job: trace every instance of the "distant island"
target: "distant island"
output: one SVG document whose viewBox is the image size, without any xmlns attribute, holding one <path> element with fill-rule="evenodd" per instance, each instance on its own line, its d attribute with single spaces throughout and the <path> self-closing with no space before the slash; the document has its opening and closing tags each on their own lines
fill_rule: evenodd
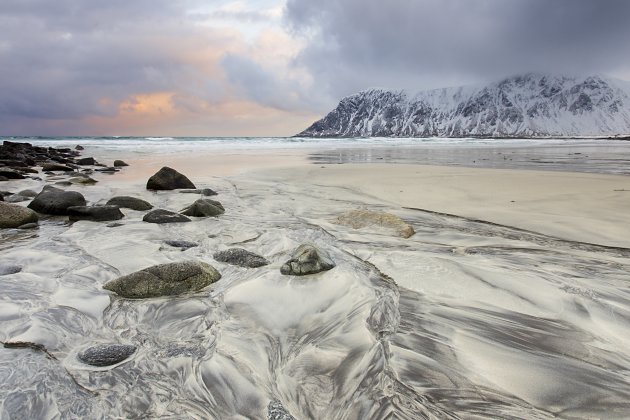
<svg viewBox="0 0 630 420">
<path fill-rule="evenodd" d="M 370 89 L 342 99 L 335 109 L 296 136 L 302 137 L 481 137 L 494 138 L 603 137 L 621 139 L 630 139 L 630 90 L 626 82 L 601 76 L 575 77 L 531 73 L 512 77 L 484 86 L 465 86 L 423 91 L 415 94 L 402 90 Z"/>
</svg>

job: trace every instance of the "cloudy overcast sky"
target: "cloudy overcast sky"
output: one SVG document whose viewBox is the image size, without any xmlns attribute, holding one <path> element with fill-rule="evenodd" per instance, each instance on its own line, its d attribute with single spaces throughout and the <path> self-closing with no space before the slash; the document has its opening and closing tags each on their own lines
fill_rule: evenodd
<svg viewBox="0 0 630 420">
<path fill-rule="evenodd" d="M 241 1 L 219 0 L 1 0 L 0 9 L 0 135 L 77 135 L 244 136 L 293 135 L 333 108 L 341 97 L 372 87 L 423 89 L 492 81 L 527 71 L 578 74 L 597 73 L 630 80 L 630 0 L 263 0 Z"/>
</svg>

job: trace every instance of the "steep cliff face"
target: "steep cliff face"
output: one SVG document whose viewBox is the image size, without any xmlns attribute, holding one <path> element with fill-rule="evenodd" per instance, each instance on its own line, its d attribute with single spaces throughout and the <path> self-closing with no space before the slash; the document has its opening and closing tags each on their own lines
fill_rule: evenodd
<svg viewBox="0 0 630 420">
<path fill-rule="evenodd" d="M 368 90 L 342 99 L 337 107 L 326 116 L 309 127 L 297 136 L 320 137 L 396 136 L 407 137 L 464 137 L 468 136 L 499 137 L 596 136 L 630 135 L 630 96 L 627 86 L 623 82 L 596 76 L 580 78 L 534 74 L 528 74 L 509 78 L 487 86 L 448 88 L 426 91 L 411 95 L 405 91 L 391 91 L 379 89 Z"/>
</svg>

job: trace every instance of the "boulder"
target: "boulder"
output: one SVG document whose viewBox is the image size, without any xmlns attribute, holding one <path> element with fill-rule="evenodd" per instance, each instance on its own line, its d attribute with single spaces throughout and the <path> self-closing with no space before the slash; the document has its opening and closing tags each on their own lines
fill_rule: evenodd
<svg viewBox="0 0 630 420">
<path fill-rule="evenodd" d="M 232 248 L 227 250 L 217 252 L 212 256 L 215 260 L 238 266 L 250 268 L 255 268 L 267 265 L 271 262 L 261 256 L 241 248 Z"/>
<path fill-rule="evenodd" d="M 225 210 L 221 203 L 217 201 L 209 199 L 198 199 L 191 205 L 179 212 L 187 216 L 200 217 L 206 217 L 217 216 L 224 213 Z"/>
<path fill-rule="evenodd" d="M 67 210 L 70 221 L 88 220 L 91 221 L 111 221 L 118 220 L 124 217 L 118 206 L 105 205 L 103 206 L 77 206 L 69 207 Z"/>
<path fill-rule="evenodd" d="M 84 147 L 80 145 L 76 145 L 75 148 L 75 150 L 84 150 Z"/>
<path fill-rule="evenodd" d="M 74 169 L 65 165 L 57 163 L 43 163 L 42 166 L 42 170 L 45 171 L 57 171 L 70 172 L 74 171 Z"/>
<path fill-rule="evenodd" d="M 114 167 L 121 167 L 130 166 L 127 163 L 121 160 L 115 160 L 113 164 Z"/>
<path fill-rule="evenodd" d="M 15 228 L 28 223 L 36 223 L 38 220 L 38 216 L 33 210 L 20 206 L 4 202 L 0 202 L 0 228 Z"/>
<path fill-rule="evenodd" d="M 166 210 L 162 209 L 156 209 L 149 212 L 143 217 L 143 221 L 150 223 L 155 223 L 160 224 L 169 223 L 188 222 L 192 221 L 189 218 L 183 215 Z"/>
<path fill-rule="evenodd" d="M 195 247 L 199 246 L 198 245 L 197 243 L 181 240 L 167 240 L 163 242 L 170 246 L 183 249 L 184 250 Z"/>
<path fill-rule="evenodd" d="M 181 190 L 178 192 L 183 193 L 200 194 L 206 196 L 211 196 L 218 195 L 216 192 L 209 188 L 205 188 L 203 189 L 199 189 Z"/>
<path fill-rule="evenodd" d="M 75 206 L 86 206 L 86 201 L 81 193 L 73 191 L 66 191 L 50 186 L 45 186 L 41 192 L 29 203 L 28 207 L 40 213 L 54 215 L 67 215 L 67 208 Z"/>
<path fill-rule="evenodd" d="M 32 190 L 28 189 L 18 192 L 17 195 L 19 195 L 25 197 L 33 198 L 33 197 L 37 196 L 38 193 Z"/>
<path fill-rule="evenodd" d="M 77 165 L 85 166 L 94 165 L 97 163 L 93 157 L 84 157 L 86 158 L 81 158 L 75 161 Z"/>
<path fill-rule="evenodd" d="M 153 207 L 151 204 L 144 200 L 137 198 L 129 196 L 116 196 L 107 201 L 106 205 L 114 205 L 123 208 L 128 208 L 134 210 L 140 211 L 144 211 L 152 209 Z"/>
<path fill-rule="evenodd" d="M 78 353 L 78 359 L 84 363 L 92 366 L 101 367 L 110 366 L 121 362 L 127 359 L 136 351 L 136 347 L 132 345 L 114 344 L 102 344 L 98 345 L 92 346 Z"/>
<path fill-rule="evenodd" d="M 302 244 L 294 251 L 290 258 L 281 268 L 281 273 L 285 275 L 305 275 L 314 274 L 323 271 L 329 270 L 335 267 L 335 263 L 326 252 L 318 248 L 311 244 Z"/>
<path fill-rule="evenodd" d="M 184 293 L 197 291 L 219 280 L 222 275 L 213 267 L 206 263 L 198 261 L 185 261 L 181 262 L 162 264 L 150 267 L 113 280 L 103 285 L 104 289 L 114 292 L 123 297 L 130 298 L 145 298 L 176 295 Z"/>
<path fill-rule="evenodd" d="M 379 229 L 383 229 L 403 238 L 408 238 L 415 233 L 414 229 L 397 216 L 388 213 L 375 211 L 363 210 L 353 210 L 342 215 L 337 218 L 334 223 L 356 229 L 371 227 Z"/>
<path fill-rule="evenodd" d="M 150 177 L 147 183 L 146 188 L 150 190 L 163 190 L 186 189 L 196 189 L 195 185 L 184 175 L 169 167 L 162 167 L 157 173 Z"/>
</svg>

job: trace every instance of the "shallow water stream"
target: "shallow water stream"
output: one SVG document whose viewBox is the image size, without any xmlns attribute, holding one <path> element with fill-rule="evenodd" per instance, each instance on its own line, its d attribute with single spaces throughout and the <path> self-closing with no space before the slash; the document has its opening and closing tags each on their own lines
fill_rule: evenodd
<svg viewBox="0 0 630 420">
<path fill-rule="evenodd" d="M 235 176 L 228 178 L 209 178 L 197 187 L 212 187 L 227 210 L 223 216 L 180 224 L 154 225 L 142 222 L 143 213 L 125 209 L 120 226 L 107 227 L 107 223 L 78 222 L 69 227 L 59 218 L 44 219 L 36 231 L 1 230 L 0 263 L 20 264 L 22 272 L 0 276 L 0 341 L 26 341 L 44 345 L 49 354 L 31 349 L 0 349 L 1 418 L 271 418 L 270 403 L 298 419 L 431 418 L 628 418 L 630 414 L 630 250 L 565 241 L 532 232 L 415 209 L 393 208 L 353 190 L 314 186 L 308 189 L 266 177 Z M 214 265 L 224 277 L 204 291 L 179 297 L 136 300 L 121 299 L 102 289 L 104 282 L 150 265 L 195 258 Z M 142 184 L 118 183 L 104 175 L 96 186 L 71 188 L 83 192 L 90 203 L 102 203 L 112 195 L 135 195 L 152 202 L 156 207 L 179 210 L 198 197 L 174 192 L 147 193 Z M 341 212 L 358 208 L 395 212 L 418 232 L 408 240 L 368 229 L 355 230 L 331 223 Z M 338 265 L 333 270 L 308 277 L 283 276 L 278 269 L 298 244 L 311 241 L 329 252 Z M 77 353 L 91 344 L 130 343 L 139 348 L 129 360 L 109 368 L 91 368 L 77 361 Z M 237 245 L 272 260 L 269 266 L 248 270 L 212 260 L 213 252 Z M 163 243 L 175 239 L 197 242 L 199 246 L 183 251 Z M 36 181 L 21 181 L 15 189 L 36 186 Z"/>
</svg>

